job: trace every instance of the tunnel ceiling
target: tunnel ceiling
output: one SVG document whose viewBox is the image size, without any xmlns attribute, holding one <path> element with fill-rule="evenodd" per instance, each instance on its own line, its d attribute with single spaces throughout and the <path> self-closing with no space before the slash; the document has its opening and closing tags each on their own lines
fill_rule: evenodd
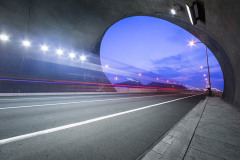
<svg viewBox="0 0 240 160">
<path fill-rule="evenodd" d="M 59 0 L 0 0 L 0 26 L 1 31 L 11 32 L 13 29 L 18 31 L 17 34 L 18 37 L 25 37 L 28 30 L 29 36 L 36 36 L 45 41 L 53 41 L 64 44 L 99 55 L 101 42 L 104 34 L 111 25 L 124 18 L 132 16 L 151 16 L 167 20 L 187 30 L 208 46 L 219 62 L 221 66 L 224 78 L 224 99 L 240 107 L 240 71 L 239 67 L 240 61 L 239 49 L 240 43 L 240 13 L 239 9 L 240 5 L 240 1 L 236 0 L 223 0 L 219 1 L 213 0 L 198 0 L 200 17 L 196 26 L 191 26 L 185 6 L 190 0 L 137 0 Z M 175 15 L 170 14 L 171 6 L 177 2 L 182 9 Z"/>
</svg>

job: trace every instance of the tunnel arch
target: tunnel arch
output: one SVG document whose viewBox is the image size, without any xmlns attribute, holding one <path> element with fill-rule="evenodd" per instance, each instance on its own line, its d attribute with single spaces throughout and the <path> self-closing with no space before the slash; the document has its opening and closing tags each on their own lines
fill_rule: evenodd
<svg viewBox="0 0 240 160">
<path fill-rule="evenodd" d="M 223 98 L 227 101 L 233 104 L 235 92 L 235 78 L 233 73 L 233 68 L 231 64 L 230 58 L 229 58 L 221 44 L 209 33 L 196 26 L 192 26 L 189 22 L 184 19 L 167 14 L 160 13 L 152 14 L 147 14 L 137 13 L 135 14 L 129 15 L 121 19 L 120 19 L 114 23 L 105 30 L 102 37 L 98 39 L 98 40 L 94 48 L 93 52 L 96 52 L 100 54 L 100 49 L 103 38 L 109 28 L 110 28 L 118 22 L 126 18 L 128 18 L 138 16 L 144 16 L 153 17 L 165 20 L 178 26 L 195 36 L 197 38 L 209 48 L 212 52 L 216 58 L 219 63 L 222 70 L 224 81 L 224 87 Z"/>
<path fill-rule="evenodd" d="M 0 3 L 0 31 L 8 31 L 16 37 L 24 37 L 27 31 L 34 36 L 43 37 L 50 41 L 55 41 L 96 55 L 99 57 L 101 41 L 108 28 L 118 21 L 125 18 L 133 16 L 150 16 L 166 20 L 181 27 L 189 32 L 205 44 L 214 54 L 222 69 L 224 78 L 224 93 L 223 98 L 230 103 L 240 107 L 240 72 L 239 68 L 240 60 L 239 50 L 240 42 L 240 21 L 239 17 L 240 13 L 238 9 L 240 6 L 240 1 L 232 0 L 223 0 L 219 1 L 207 0 L 197 0 L 201 9 L 202 17 L 194 27 L 190 24 L 187 12 L 184 5 L 191 0 L 152 0 L 148 1 L 142 0 L 114 0 L 101 0 L 97 1 L 91 0 L 83 0 L 79 1 L 75 0 L 62 1 L 52 0 L 25 0 L 21 1 L 13 0 L 2 0 Z M 13 68 L 9 69 L 7 74 L 12 72 L 23 75 L 20 69 L 24 58 L 26 58 L 28 53 L 25 51 L 19 50 L 14 46 L 10 46 L 11 50 L 4 50 L 4 46 L 0 48 L 2 57 L 12 54 L 18 56 L 18 65 L 12 66 Z M 170 10 L 172 5 L 178 3 L 182 9 L 175 16 L 171 15 Z M 100 70 L 99 75 L 107 84 L 107 80 Z M 85 72 L 91 76 L 95 74 L 88 71 Z M 97 59 L 95 64 L 100 65 L 100 63 Z M 16 86 L 21 88 L 20 82 Z M 11 84 L 10 87 L 14 87 L 15 84 Z M 12 61 L 10 56 L 8 61 Z M 6 83 L 1 85 L 3 88 Z M 19 29 L 19 32 L 13 32 Z M 2 58 L 0 61 L 6 61 Z M 1 68 L 9 68 L 9 66 Z"/>
</svg>

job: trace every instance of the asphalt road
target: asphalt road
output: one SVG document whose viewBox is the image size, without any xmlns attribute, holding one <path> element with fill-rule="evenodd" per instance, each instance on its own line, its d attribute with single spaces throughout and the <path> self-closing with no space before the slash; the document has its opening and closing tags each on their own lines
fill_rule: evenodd
<svg viewBox="0 0 240 160">
<path fill-rule="evenodd" d="M 102 95 L 78 95 L 44 96 L 4 97 L 0 97 L 0 160 L 11 159 L 59 159 L 95 159 L 100 160 L 115 159 L 128 160 L 136 159 L 148 149 L 197 104 L 201 100 L 205 99 L 205 95 L 179 94 L 166 94 L 162 95 L 154 94 L 114 94 Z"/>
</svg>

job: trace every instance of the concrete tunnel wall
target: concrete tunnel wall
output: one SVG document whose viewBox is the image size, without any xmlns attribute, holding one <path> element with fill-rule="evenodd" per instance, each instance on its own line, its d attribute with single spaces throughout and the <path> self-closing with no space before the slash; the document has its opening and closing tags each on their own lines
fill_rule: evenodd
<svg viewBox="0 0 240 160">
<path fill-rule="evenodd" d="M 195 27 L 191 25 L 184 4 L 190 0 L 151 0 L 147 1 L 143 0 L 100 0 L 96 1 L 92 0 L 70 0 L 66 1 L 62 0 L 20 0 L 2 0 L 0 3 L 0 26 L 1 32 L 11 33 L 14 38 L 25 38 L 28 29 L 28 39 L 32 39 L 37 43 L 53 43 L 68 46 L 86 54 L 95 55 L 95 64 L 100 65 L 100 60 L 97 60 L 96 55 L 99 59 L 101 41 L 105 33 L 109 27 L 121 19 L 133 16 L 151 16 L 167 20 L 183 28 L 191 33 L 203 42 L 213 53 L 219 62 L 223 72 L 224 80 L 224 90 L 223 99 L 240 107 L 240 72 L 239 68 L 240 60 L 239 50 L 240 42 L 240 18 L 239 20 L 240 12 L 238 9 L 240 6 L 240 2 L 236 0 L 198 0 L 200 15 L 200 19 Z M 38 55 L 38 51 L 34 50 L 24 50 L 20 47 L 13 46 L 9 45 L 1 44 L 0 50 L 2 55 L 8 55 L 20 57 L 18 64 L 25 64 L 24 58 L 30 60 L 34 59 L 43 62 L 56 64 L 56 59 L 49 60 L 49 58 L 43 57 Z M 12 67 L 10 63 L 6 64 L 1 65 L 1 75 L 11 75 L 17 73 L 25 76 L 23 69 L 17 72 L 16 68 Z M 175 15 L 170 14 L 171 5 L 177 2 L 180 5 L 182 10 Z M 97 69 L 101 76 L 102 82 L 110 83 L 100 69 Z M 57 61 L 57 68 L 68 63 Z M 73 63 L 71 67 L 78 67 L 79 63 Z M 89 71 L 87 75 L 90 77 L 95 75 Z M 40 75 L 45 78 L 49 78 L 49 75 Z M 11 68 L 11 72 L 3 68 Z M 36 70 L 34 74 L 40 72 L 40 70 Z M 93 81 L 86 78 L 86 81 Z M 28 19 L 29 21 L 29 29 L 28 26 Z M 98 79 L 93 80 L 98 82 Z"/>
</svg>

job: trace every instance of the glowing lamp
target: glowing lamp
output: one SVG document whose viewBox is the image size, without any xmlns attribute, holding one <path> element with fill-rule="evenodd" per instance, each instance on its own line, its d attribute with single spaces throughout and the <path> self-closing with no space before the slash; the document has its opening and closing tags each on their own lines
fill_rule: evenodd
<svg viewBox="0 0 240 160">
<path fill-rule="evenodd" d="M 41 45 L 41 49 L 44 51 L 47 51 L 48 49 L 48 47 L 44 45 L 42 47 Z"/>
<path fill-rule="evenodd" d="M 176 13 L 175 9 L 171 9 L 171 12 L 174 16 Z"/>
<path fill-rule="evenodd" d="M 23 40 L 23 45 L 27 47 L 31 45 L 31 43 L 29 41 L 25 40 L 24 42 Z"/>
<path fill-rule="evenodd" d="M 0 35 L 0 39 L 3 41 L 8 41 L 9 39 L 10 38 L 6 35 Z"/>
<path fill-rule="evenodd" d="M 180 12 L 181 8 L 179 4 L 174 4 L 176 5 L 173 5 L 171 9 L 171 12 L 174 16 L 179 10 Z"/>
<path fill-rule="evenodd" d="M 87 58 L 83 55 L 79 57 L 81 58 L 80 59 L 83 61 L 87 60 L 85 59 Z"/>
<path fill-rule="evenodd" d="M 197 43 L 192 41 L 188 44 L 191 46 L 195 45 Z"/>
<path fill-rule="evenodd" d="M 75 56 L 75 54 L 74 53 L 71 53 L 70 52 L 69 57 L 74 58 Z"/>
<path fill-rule="evenodd" d="M 63 52 L 60 48 L 58 51 L 57 49 L 57 54 L 59 54 L 59 55 L 63 54 Z"/>
</svg>

